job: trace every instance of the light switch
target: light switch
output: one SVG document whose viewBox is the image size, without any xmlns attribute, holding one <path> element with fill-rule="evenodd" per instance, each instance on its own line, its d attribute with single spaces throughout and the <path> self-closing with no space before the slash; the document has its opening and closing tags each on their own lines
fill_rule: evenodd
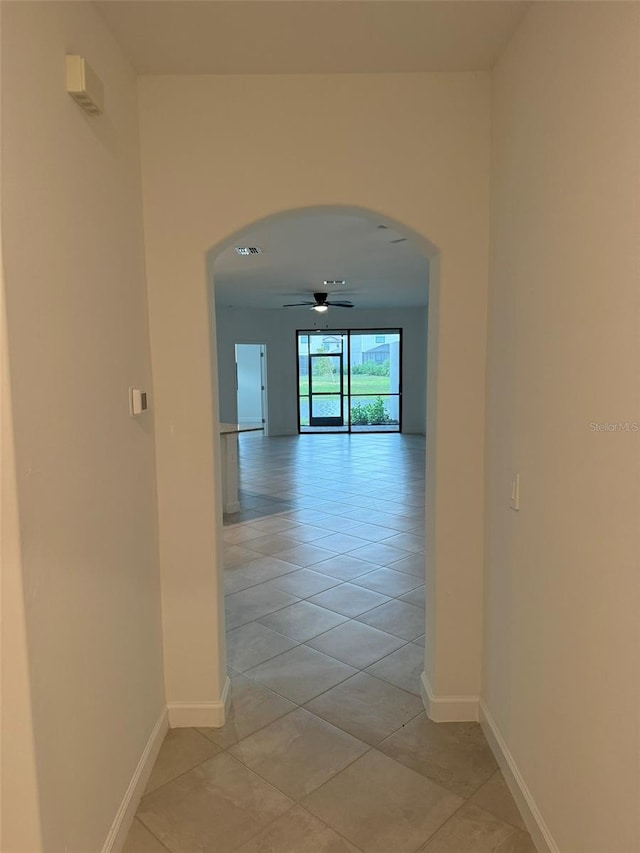
<svg viewBox="0 0 640 853">
<path fill-rule="evenodd" d="M 520 502 L 520 474 L 514 474 L 512 478 L 511 489 L 511 493 L 509 505 L 511 509 L 518 511 Z"/>
<path fill-rule="evenodd" d="M 131 388 L 129 390 L 129 404 L 131 416 L 136 416 L 144 412 L 148 408 L 147 393 L 139 389 Z"/>
</svg>

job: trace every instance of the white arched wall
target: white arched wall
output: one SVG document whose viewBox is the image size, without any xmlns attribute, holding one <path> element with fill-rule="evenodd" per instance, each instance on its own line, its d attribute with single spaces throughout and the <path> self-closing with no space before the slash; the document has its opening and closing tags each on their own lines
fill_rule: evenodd
<svg viewBox="0 0 640 853">
<path fill-rule="evenodd" d="M 216 416 L 212 402 L 217 397 L 216 356 L 210 345 L 206 255 L 257 220 L 287 211 L 337 205 L 375 214 L 440 251 L 431 264 L 428 414 L 428 628 L 425 673 L 431 714 L 437 719 L 474 719 L 480 687 L 482 623 L 484 380 L 488 264 L 489 76 L 484 73 L 453 74 L 227 77 L 144 77 L 139 82 L 145 232 L 157 439 L 160 547 L 167 697 L 172 725 L 215 725 L 223 720 L 225 687 L 220 544 Z"/>
</svg>

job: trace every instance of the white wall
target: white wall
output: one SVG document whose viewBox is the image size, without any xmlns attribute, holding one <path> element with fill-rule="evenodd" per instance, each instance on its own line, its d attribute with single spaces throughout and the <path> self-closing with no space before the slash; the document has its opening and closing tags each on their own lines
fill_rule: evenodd
<svg viewBox="0 0 640 853">
<path fill-rule="evenodd" d="M 150 390 L 151 378 L 144 270 L 135 77 L 92 5 L 84 3 L 3 3 L 2 50 L 2 220 L 19 539 L 11 556 L 11 605 L 24 611 L 29 680 L 20 694 L 7 693 L 7 725 L 32 713 L 39 803 L 26 803 L 8 765 L 3 768 L 3 853 L 100 851 L 149 736 L 164 707 L 161 647 L 153 422 L 152 412 L 134 421 L 128 414 L 128 387 L 134 384 Z M 105 83 L 106 113 L 89 119 L 64 91 L 64 53 L 84 54 Z M 12 610 L 10 623 L 3 626 L 4 664 L 11 671 L 20 652 L 20 612 Z M 35 839 L 34 812 L 23 822 L 25 809 L 35 805 L 42 813 L 42 838 Z M 12 729 L 3 733 L 7 743 L 16 735 Z"/>
<path fill-rule="evenodd" d="M 35 757 L 32 706 L 25 619 L 24 596 L 16 478 L 16 464 L 9 368 L 6 311 L 6 294 L 2 245 L 2 211 L 0 207 L 0 598 L 0 850 L 42 850 L 42 840 Z M 3 185 L 2 149 L 0 145 L 0 189 Z M 2 132 L 2 118 L 0 110 L 0 139 Z M 0 26 L 4 21 L 0 5 Z"/>
<path fill-rule="evenodd" d="M 640 849 L 639 706 L 638 648 L 640 432 L 592 432 L 591 422 L 640 421 L 640 293 L 639 282 L 640 6 L 636 3 L 535 3 L 496 69 L 493 77 L 492 220 L 491 288 L 488 361 L 486 614 L 484 700 L 557 846 L 564 853 L 629 853 Z M 521 474 L 521 509 L 517 514 L 508 508 L 511 472 Z"/>
<path fill-rule="evenodd" d="M 296 331 L 300 329 L 336 327 L 332 322 L 314 320 L 310 312 L 286 310 L 262 310 L 217 308 L 217 356 L 221 421 L 235 422 L 234 344 L 238 342 L 268 341 L 268 356 L 267 363 L 269 426 L 270 435 L 297 434 L 296 343 Z M 426 309 L 354 309 L 349 310 L 347 320 L 342 313 L 337 322 L 348 328 L 403 328 L 404 372 L 403 397 L 403 432 L 424 434 L 426 411 L 426 337 L 427 326 Z"/>
<path fill-rule="evenodd" d="M 209 704 L 219 701 L 224 680 L 222 661 L 222 599 L 214 566 L 219 565 L 219 538 L 213 524 L 220 510 L 219 479 L 210 388 L 217 394 L 217 366 L 209 357 L 209 313 L 205 257 L 213 246 L 221 247 L 252 222 L 277 213 L 324 205 L 380 215 L 439 248 L 441 264 L 432 259 L 430 318 L 440 335 L 429 335 L 429 366 L 435 375 L 429 442 L 429 578 L 430 585 L 426 672 L 437 695 L 480 694 L 484 471 L 484 373 L 488 246 L 489 122 L 489 76 L 485 73 L 462 74 L 142 77 L 139 83 L 146 249 L 157 427 L 160 542 L 167 693 L 169 701 Z"/>
</svg>

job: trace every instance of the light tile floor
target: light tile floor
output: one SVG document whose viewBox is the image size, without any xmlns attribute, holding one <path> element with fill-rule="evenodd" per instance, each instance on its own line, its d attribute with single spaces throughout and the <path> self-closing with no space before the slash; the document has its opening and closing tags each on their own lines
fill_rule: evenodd
<svg viewBox="0 0 640 853">
<path fill-rule="evenodd" d="M 221 729 L 177 729 L 167 735 L 125 848 L 125 853 L 356 853 L 536 853 L 478 724 L 434 724 L 426 716 L 418 693 L 424 645 L 424 439 L 406 435 L 310 435 L 276 438 L 247 434 L 240 441 L 241 512 L 224 520 L 228 666 L 232 684 L 232 704 L 227 724 Z"/>
</svg>

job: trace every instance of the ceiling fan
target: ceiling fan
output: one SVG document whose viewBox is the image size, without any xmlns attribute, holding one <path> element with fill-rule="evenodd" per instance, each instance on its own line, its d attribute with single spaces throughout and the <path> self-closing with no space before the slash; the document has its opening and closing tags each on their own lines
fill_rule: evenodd
<svg viewBox="0 0 640 853">
<path fill-rule="evenodd" d="M 313 293 L 314 302 L 309 301 L 305 301 L 297 303 L 283 305 L 284 308 L 293 307 L 311 306 L 311 309 L 322 313 L 327 311 L 329 307 L 333 307 L 350 308 L 354 307 L 352 302 L 343 300 L 337 301 L 329 301 L 328 296 L 330 295 L 323 292 Z"/>
</svg>

